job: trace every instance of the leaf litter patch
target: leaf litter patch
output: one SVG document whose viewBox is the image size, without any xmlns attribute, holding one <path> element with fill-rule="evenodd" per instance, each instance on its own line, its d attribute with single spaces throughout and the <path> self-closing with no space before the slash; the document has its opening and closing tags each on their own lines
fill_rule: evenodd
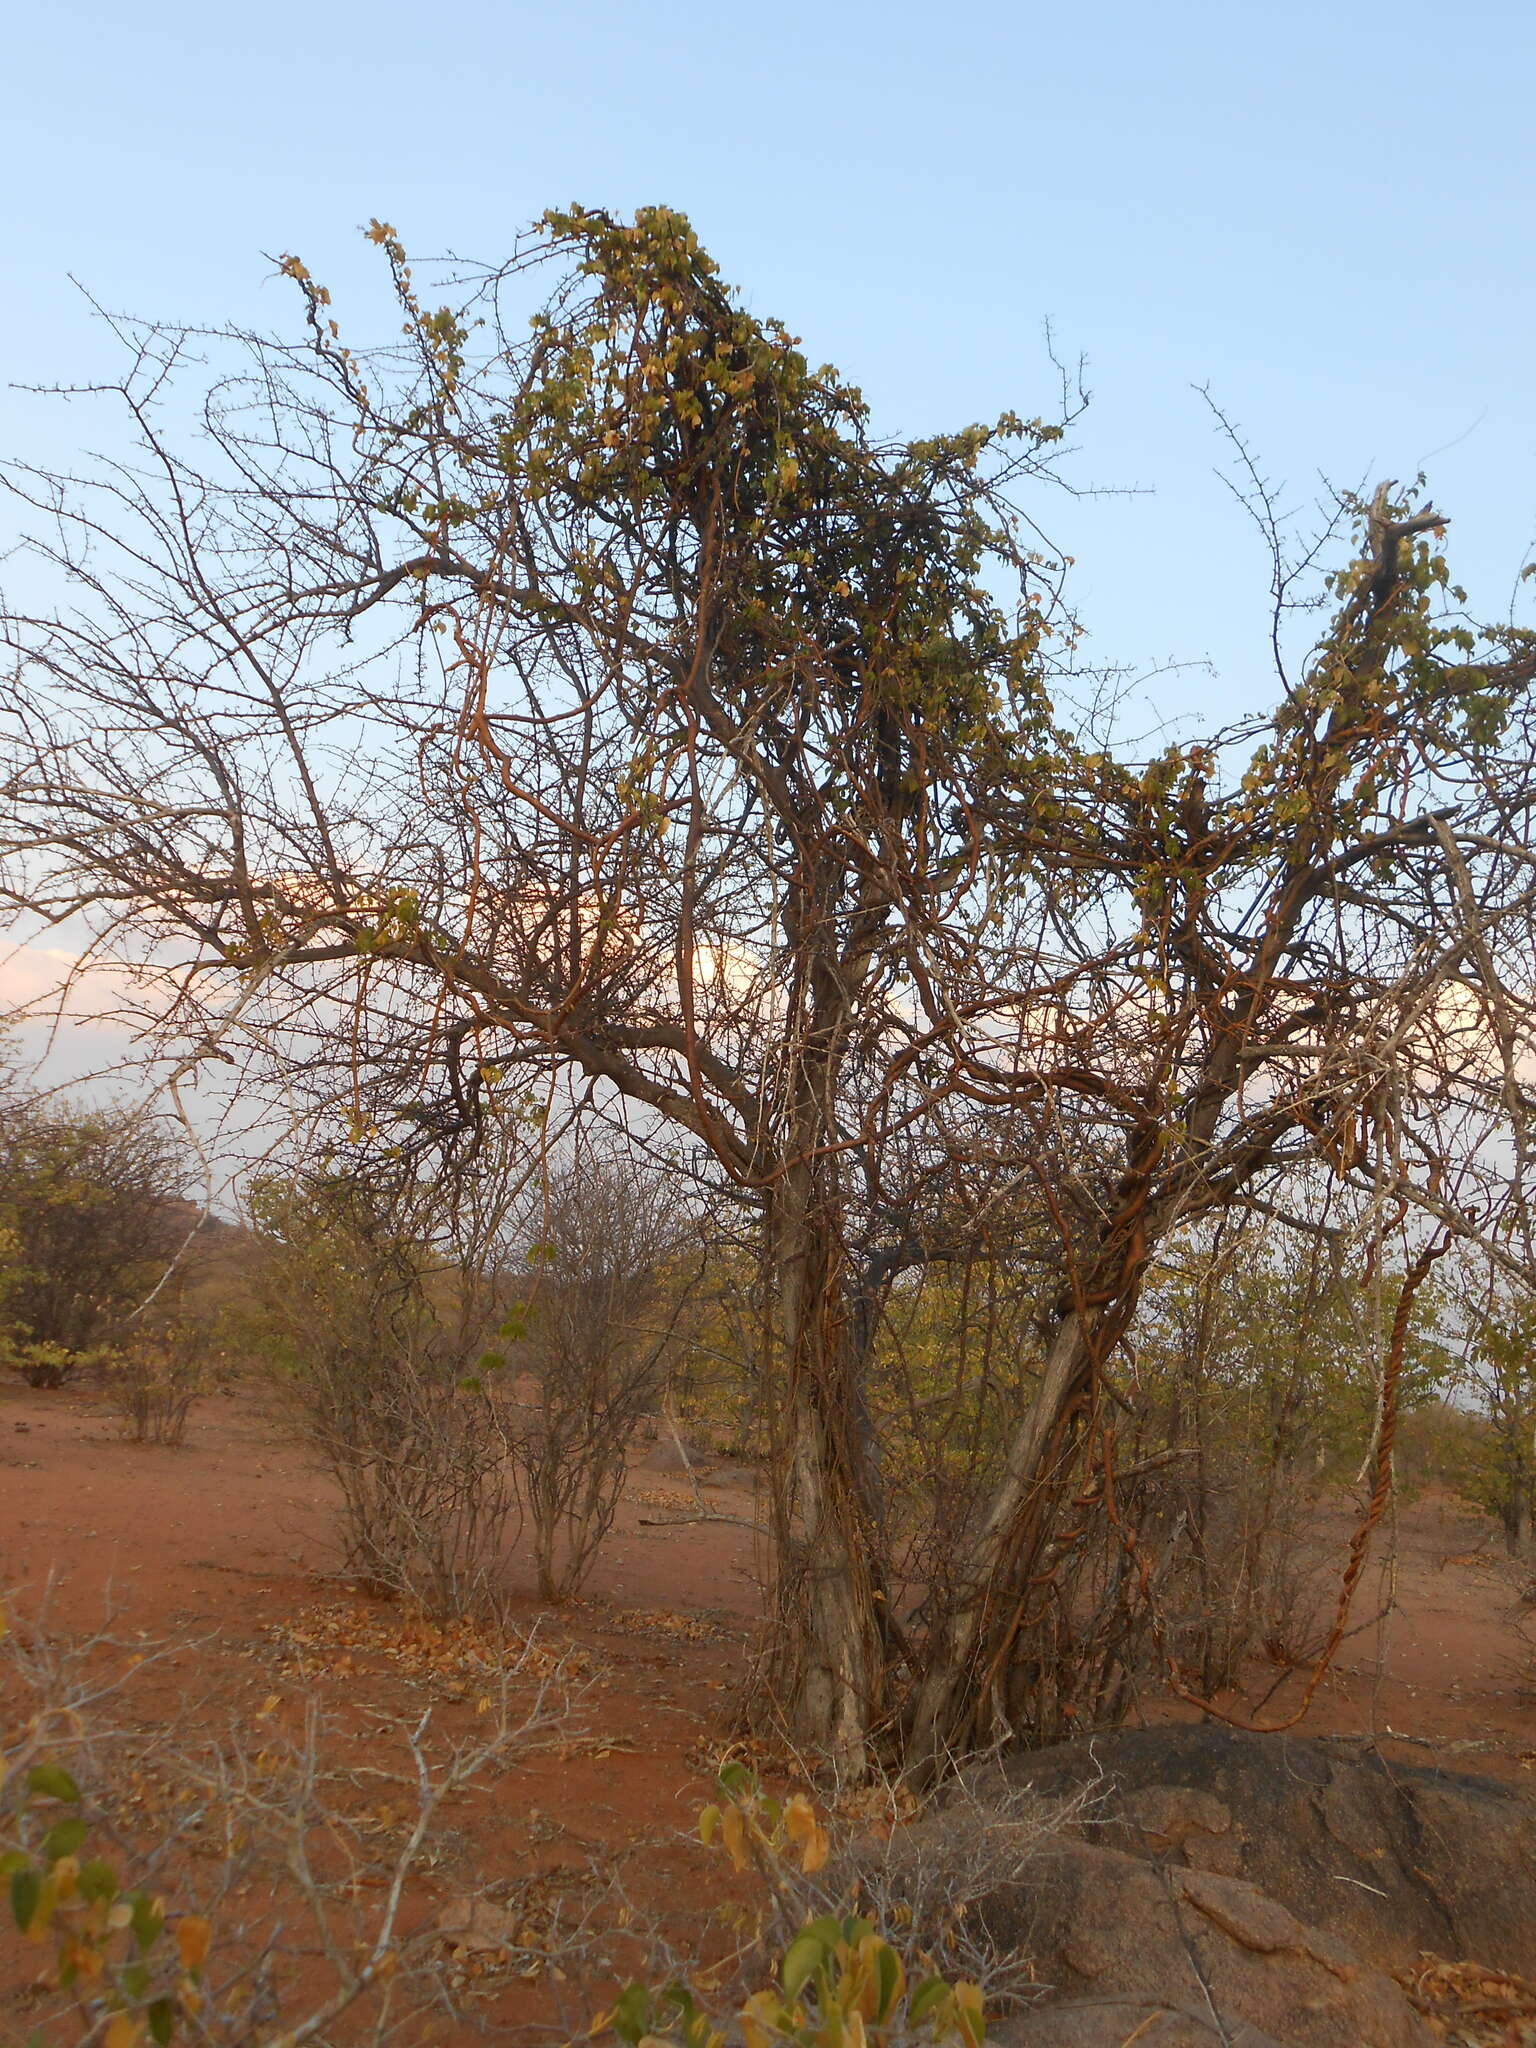
<svg viewBox="0 0 1536 2048">
<path fill-rule="evenodd" d="M 1409 1999 L 1436 2038 L 1451 2048 L 1536 2048 L 1536 1983 L 1468 1961 L 1455 1962 L 1427 1955 L 1400 1977 Z"/>
<path fill-rule="evenodd" d="M 265 1632 L 278 1648 L 281 1670 L 309 1682 L 326 1677 L 345 1679 L 355 1676 L 371 1662 L 385 1665 L 452 1702 L 482 1695 L 508 1677 L 535 1683 L 557 1678 L 579 1681 L 594 1677 L 598 1665 L 594 1654 L 569 1642 L 470 1620 L 435 1621 L 337 1602 L 306 1607 L 292 1618 L 269 1625 Z"/>
</svg>

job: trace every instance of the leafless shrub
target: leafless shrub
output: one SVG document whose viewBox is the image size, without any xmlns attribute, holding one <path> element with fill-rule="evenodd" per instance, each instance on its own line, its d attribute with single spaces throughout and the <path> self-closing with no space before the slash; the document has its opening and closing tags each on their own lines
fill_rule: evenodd
<svg viewBox="0 0 1536 2048">
<path fill-rule="evenodd" d="M 546 1599 L 564 1600 L 581 1589 L 614 1520 L 636 1429 L 661 1399 L 688 1286 L 682 1218 L 674 1198 L 654 1179 L 618 1156 L 582 1154 L 552 1181 L 538 1244 L 532 1255 L 542 1275 L 529 1314 L 524 1358 L 535 1382 L 534 1399 L 519 1428 L 517 1456 L 531 1519 L 540 1592 Z"/>
<path fill-rule="evenodd" d="M 1032 1790 L 979 1774 L 952 1782 L 942 1799 L 911 1815 L 899 1781 L 878 1781 L 866 1789 L 864 1809 L 877 1826 L 835 1833 L 829 1863 L 811 1879 L 791 1870 L 781 1896 L 782 1908 L 808 1919 L 826 1912 L 858 1910 L 891 1940 L 929 1959 L 939 1974 L 976 1982 L 992 2015 L 1019 2006 L 1037 1986 L 1031 1956 L 994 1942 L 979 1906 L 1008 1887 L 1026 1881 L 1035 1860 L 1064 1830 L 1080 1821 L 1088 1796 L 1049 1801 Z"/>
<path fill-rule="evenodd" d="M 310 1441 L 325 1460 L 342 1494 L 347 1567 L 372 1588 L 412 1603 L 434 1617 L 479 1614 L 499 1609 L 508 1543 L 520 1513 L 503 1404 L 484 1386 L 465 1385 L 439 1357 L 399 1350 L 361 1374 L 348 1370 L 350 1361 L 324 1363 L 305 1375 L 297 1390 Z"/>
<path fill-rule="evenodd" d="M 1182 1666 L 1207 1695 L 1238 1684 L 1245 1660 L 1256 1654 L 1286 1669 L 1304 1660 L 1316 1637 L 1328 1557 L 1317 1540 L 1318 1491 L 1316 1469 L 1242 1443 L 1231 1443 L 1195 1473 L 1187 1461 L 1170 1476 L 1156 1518 L 1166 1526 L 1172 1517 L 1181 1517 L 1186 1536 L 1161 1596 L 1166 1639 Z"/>
<path fill-rule="evenodd" d="M 55 1637 L 41 1623 L 12 1629 L 0 1651 L 0 1682 L 14 1735 L 1 1747 L 0 1854 L 12 1876 L 12 1913 L 42 1958 L 53 1951 L 53 1989 L 34 1987 L 34 2041 L 51 2043 L 183 2038 L 238 2048 L 327 2041 L 344 2015 L 349 2042 L 415 2039 L 429 2006 L 456 2018 L 438 1925 L 412 1909 L 407 1889 L 434 1854 L 445 1804 L 564 1729 L 571 1709 L 563 1668 L 532 1644 L 511 1655 L 473 1741 L 439 1740 L 430 1711 L 412 1724 L 379 1716 L 364 1768 L 341 1769 L 333 1759 L 332 1731 L 312 1701 L 297 1729 L 232 1727 L 205 1739 L 181 1724 L 143 1726 L 132 1716 L 132 1686 L 165 1650 L 117 1639 L 108 1627 L 84 1641 Z M 389 1825 L 378 1820 L 380 1794 L 390 1794 Z M 541 1960 L 530 1952 L 507 1958 L 527 1967 Z"/>
<path fill-rule="evenodd" d="M 354 1181 L 258 1189 L 253 1205 L 271 1252 L 265 1286 L 272 1357 L 309 1441 L 331 1473 L 340 1492 L 347 1567 L 380 1591 L 409 1600 L 433 1616 L 468 1615 L 497 1609 L 509 1535 L 519 1511 L 505 1399 L 480 1366 L 491 1314 L 489 1304 L 463 1298 L 469 1283 L 459 1269 L 435 1266 L 428 1248 Z"/>
</svg>

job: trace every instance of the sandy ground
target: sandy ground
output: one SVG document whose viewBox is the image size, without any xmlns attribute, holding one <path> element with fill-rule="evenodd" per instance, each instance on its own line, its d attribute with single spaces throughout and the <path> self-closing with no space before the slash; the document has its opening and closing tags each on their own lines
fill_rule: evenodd
<svg viewBox="0 0 1536 2048">
<path fill-rule="evenodd" d="M 0 1386 L 0 1584 L 22 1629 L 45 1603 L 54 1629 L 89 1632 L 109 1613 L 118 1639 L 172 1646 L 147 1675 L 135 1711 L 199 1729 L 221 1716 L 297 1727 L 315 1702 L 364 1743 L 371 1714 L 411 1715 L 427 1697 L 445 1725 L 472 1728 L 473 1688 L 387 1651 L 400 1619 L 337 1578 L 327 1484 L 273 1413 L 247 1391 L 211 1396 L 196 1409 L 179 1449 L 125 1442 L 90 1391 L 39 1392 Z M 719 1904 L 722 1874 L 689 1833 L 731 1729 L 733 1700 L 749 1672 L 750 1626 L 761 1599 L 755 1534 L 731 1519 L 681 1522 L 697 1505 L 665 1445 L 635 1467 L 618 1523 L 583 1601 L 553 1613 L 535 1604 L 524 1559 L 513 1558 L 514 1622 L 550 1648 L 576 1651 L 585 1690 L 567 1739 L 487 1784 L 455 1819 L 459 1853 L 423 1878 L 413 1917 L 449 1912 L 472 1880 L 508 1896 L 533 1884 L 578 1896 L 617 1868 L 640 1903 L 663 1911 Z M 1352 1635 L 1304 1725 L 1313 1734 L 1374 1734 L 1389 1753 L 1534 1783 L 1536 1654 L 1522 1634 L 1531 1569 L 1509 1559 L 1491 1525 L 1453 1500 L 1429 1495 L 1405 1507 L 1361 1591 L 1362 1619 L 1390 1589 L 1391 1614 Z M 508 1987 L 493 2016 L 506 2021 L 587 2010 L 607 1986 L 544 1982 Z M 752 1519 L 748 1476 L 719 1466 L 706 1475 L 703 1497 L 713 1517 Z M 10 1971 L 11 2005 L 0 1994 L 0 2033 L 25 2030 L 34 1996 Z M 1296 1678 L 1284 1680 L 1263 1711 L 1274 1719 L 1295 1695 Z M 1342 1554 L 1350 1523 L 1341 1505 L 1326 1529 Z M 1278 1675 L 1255 1670 L 1251 1699 Z M 453 2027 L 435 2040 L 471 2038 Z"/>
<path fill-rule="evenodd" d="M 1420 1763 L 1433 1761 L 1531 1786 L 1536 1763 L 1536 1652 L 1535 1559 L 1513 1559 L 1494 1523 L 1456 1498 L 1430 1490 L 1400 1507 L 1380 1531 L 1353 1605 L 1350 1631 L 1299 1729 L 1303 1734 L 1372 1736 L 1384 1753 Z M 1324 1508 L 1317 1526 L 1323 1561 L 1317 1579 L 1323 1614 L 1331 1619 L 1343 1565 L 1356 1524 L 1343 1503 Z M 1230 1696 L 1221 1703 L 1252 1711 L 1261 1724 L 1283 1719 L 1303 1695 L 1304 1674 L 1294 1674 L 1275 1687 L 1276 1673 L 1257 1665 L 1250 1670 L 1246 1701 Z"/>
<path fill-rule="evenodd" d="M 107 1622 L 119 1644 L 170 1645 L 134 1684 L 123 1709 L 134 1724 L 178 1724 L 188 1740 L 229 1721 L 296 1734 L 314 1706 L 335 1724 L 337 1743 L 370 1742 L 377 1715 L 410 1720 L 431 1704 L 442 1739 L 474 1736 L 475 1677 L 462 1683 L 451 1654 L 392 1655 L 401 1619 L 336 1576 L 329 1485 L 269 1409 L 245 1393 L 211 1396 L 195 1410 L 180 1448 L 128 1443 L 90 1392 L 0 1386 L 0 1583 L 17 1633 L 30 1635 L 41 1612 L 49 1635 L 91 1634 Z M 666 1470 L 636 1465 L 616 1525 L 583 1599 L 556 1611 L 539 1607 L 514 1557 L 511 1627 L 532 1633 L 545 1656 L 573 1653 L 577 1701 L 568 1727 L 537 1755 L 482 1785 L 453 1817 L 456 1854 L 427 1874 L 409 1919 L 446 1911 L 470 1889 L 529 1893 L 579 1918 L 587 1894 L 618 1873 L 642 1910 L 702 1909 L 721 1898 L 721 1871 L 690 1836 L 732 1723 L 731 1699 L 747 1666 L 747 1623 L 761 1600 L 752 1529 L 722 1522 L 645 1527 L 695 1514 L 697 1503 L 673 1456 Z M 511 1985 L 490 2016 L 505 2022 L 587 2016 L 610 1985 L 581 1983 L 579 1969 L 562 1984 Z M 7 1955 L 9 1933 L 0 1943 L 0 2039 L 34 2017 L 25 1982 L 41 1958 Z M 711 1516 L 751 1518 L 751 1489 L 709 1476 L 701 1494 Z"/>
</svg>

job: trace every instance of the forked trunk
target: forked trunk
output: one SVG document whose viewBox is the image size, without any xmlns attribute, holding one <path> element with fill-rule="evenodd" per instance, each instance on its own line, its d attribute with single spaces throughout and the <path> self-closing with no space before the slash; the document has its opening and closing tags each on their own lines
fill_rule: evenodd
<svg viewBox="0 0 1536 2048">
<path fill-rule="evenodd" d="M 769 1248 L 774 1289 L 784 1401 L 780 1452 L 774 1476 L 777 1547 L 775 1686 L 792 1737 L 831 1760 L 844 1775 L 862 1777 L 871 1761 L 871 1738 L 884 1709 L 886 1642 L 883 1568 L 874 1534 L 869 1475 L 860 1470 L 864 1453 L 857 1429 L 856 1369 L 843 1302 L 840 1249 L 828 1218 L 817 1209 L 808 1171 L 789 1174 L 769 1222 Z"/>
<path fill-rule="evenodd" d="M 1093 1344 L 1077 1313 L 1069 1313 L 1058 1329 L 1028 1413 L 1011 1444 L 1006 1464 L 959 1576 L 968 1591 L 949 1614 L 938 1619 L 926 1647 L 923 1672 L 907 1712 L 903 1746 L 906 1766 L 922 1779 L 937 1776 L 952 1761 L 1011 1731 L 1007 1707 L 1009 1680 L 1027 1610 L 1031 1567 L 1053 1535 L 1062 1498 L 1061 1484 L 1073 1462 L 1073 1420 L 1092 1384 Z"/>
</svg>

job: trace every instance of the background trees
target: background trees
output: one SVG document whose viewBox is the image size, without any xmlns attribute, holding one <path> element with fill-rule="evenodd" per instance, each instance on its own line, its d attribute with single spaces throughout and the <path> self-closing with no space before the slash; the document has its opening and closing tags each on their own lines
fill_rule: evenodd
<svg viewBox="0 0 1536 2048">
<path fill-rule="evenodd" d="M 249 1196 L 259 1263 L 249 1341 L 278 1379 L 342 1497 L 345 1562 L 369 1584 L 437 1615 L 493 1614 L 505 1598 L 508 1536 L 528 1524 L 539 1594 L 560 1601 L 582 1589 L 611 1528 L 639 1428 L 666 1404 L 668 1380 L 682 1354 L 698 1267 L 698 1232 L 668 1186 L 641 1162 L 585 1144 L 528 1187 L 527 1146 L 503 1133 L 488 1135 L 472 1173 L 442 1182 L 395 1154 L 303 1162 L 296 1177 L 260 1180 Z"/>
<path fill-rule="evenodd" d="M 1519 1549 L 1530 1541 L 1536 1498 L 1536 1303 L 1528 1289 L 1497 1269 L 1491 1273 L 1470 1261 L 1463 1274 L 1464 1289 L 1456 1306 L 1461 1344 L 1460 1392 L 1480 1410 L 1487 1432 L 1467 1464 L 1455 1475 L 1464 1489 L 1499 1518 L 1511 1549 Z"/>
<path fill-rule="evenodd" d="M 33 1386 L 59 1385 L 90 1352 L 120 1339 L 128 1313 L 142 1304 L 196 1225 L 198 1213 L 180 1202 L 188 1166 L 172 1133 L 161 1120 L 136 1108 L 81 1109 L 12 1099 L 0 1115 L 0 1341 Z"/>
<path fill-rule="evenodd" d="M 357 1143 L 473 1173 L 489 1128 L 525 1100 L 546 1125 L 605 1119 L 757 1242 L 777 1573 L 774 1680 L 792 1727 L 857 1771 L 881 1744 L 921 1771 L 999 1735 L 1054 1733 L 1064 1709 L 1060 1631 L 1093 1605 L 1101 1697 L 1156 1585 L 1116 1489 L 1123 1367 L 1152 1265 L 1229 1214 L 1266 1214 L 1346 1268 L 1419 1270 L 1432 1231 L 1479 1240 L 1512 1272 L 1534 1271 L 1525 1175 L 1531 1011 L 1531 634 L 1471 623 L 1438 548 L 1445 521 L 1411 492 L 1340 505 L 1331 614 L 1305 661 L 1281 668 L 1276 715 L 1146 757 L 1051 703 L 1072 630 L 1032 517 L 1062 421 L 1019 420 L 901 444 L 875 440 L 859 395 L 727 292 L 681 216 L 651 208 L 629 223 L 578 210 L 550 217 L 517 259 L 428 307 L 391 229 L 374 224 L 407 323 L 405 345 L 364 357 L 347 347 L 323 286 L 291 258 L 308 332 L 294 342 L 247 338 L 207 399 L 196 466 L 156 411 L 178 343 L 150 329 L 122 389 L 145 459 L 83 480 L 12 479 L 66 534 L 49 557 L 71 607 L 13 621 L 8 791 L 13 901 L 54 916 L 89 911 L 158 985 L 161 1024 L 182 1049 L 348 1106 Z M 963 1394 L 966 1498 L 952 1510 L 921 1417 L 944 1414 L 943 1371 Z M 934 1384 L 896 1404 L 898 1344 L 925 1316 L 946 1333 Z M 976 1295 L 1008 1275 L 1009 1352 L 977 1347 Z M 1251 500 L 1274 549 L 1280 624 L 1300 588 L 1265 494 Z M 1403 1360 L 1383 1356 L 1384 1444 Z"/>
</svg>

